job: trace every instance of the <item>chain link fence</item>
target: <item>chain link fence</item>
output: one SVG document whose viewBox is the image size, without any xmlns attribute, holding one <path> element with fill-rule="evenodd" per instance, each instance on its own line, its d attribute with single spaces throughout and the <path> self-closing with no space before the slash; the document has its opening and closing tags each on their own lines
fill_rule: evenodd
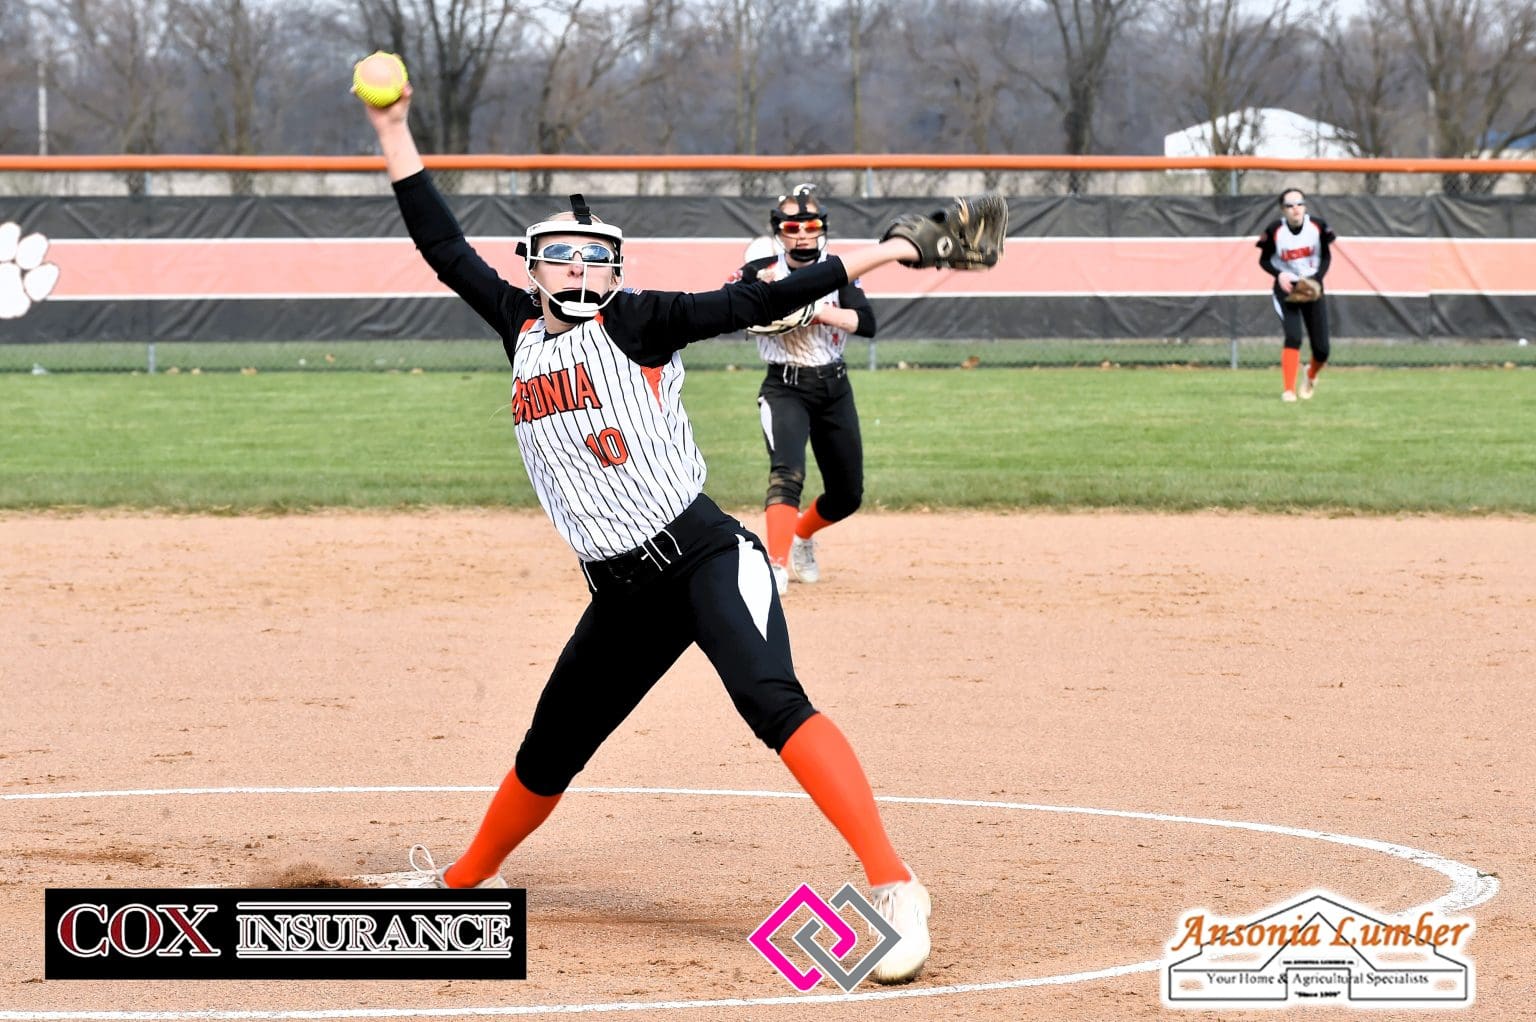
<svg viewBox="0 0 1536 1022">
<path fill-rule="evenodd" d="M 385 372 L 414 373 L 503 371 L 508 363 L 498 340 L 400 340 L 388 341 L 188 343 L 184 342 L 128 342 L 0 345 L 0 373 L 122 372 L 144 374 Z M 1279 365 L 1280 348 L 1278 327 L 1273 337 L 1228 338 L 985 340 L 851 340 L 846 349 L 847 362 L 854 370 L 932 370 L 936 369 L 1180 367 L 1214 369 L 1255 369 Z M 1412 341 L 1388 338 L 1334 338 L 1330 365 L 1387 368 L 1439 367 L 1536 368 L 1536 345 L 1513 339 Z M 761 365 L 753 342 L 741 337 L 730 336 L 689 346 L 682 357 L 690 370 L 757 371 Z"/>
<path fill-rule="evenodd" d="M 1119 196 L 1156 198 L 1162 196 L 1272 196 L 1291 186 L 1315 195 L 1448 196 L 1518 196 L 1536 200 L 1536 153 L 1523 159 L 1498 161 L 1499 171 L 1475 166 L 1486 161 L 1289 161 L 1289 169 L 1250 169 L 1238 167 L 1106 170 L 923 169 L 862 167 L 789 169 L 784 171 L 662 170 L 548 170 L 433 168 L 434 179 L 444 193 L 463 195 L 526 195 L 745 196 L 773 196 L 783 191 L 788 181 L 815 180 L 822 195 L 845 199 L 947 195 L 996 190 L 1010 196 Z M 207 196 L 389 196 L 391 187 L 380 169 L 296 171 L 154 169 L 150 170 L 27 171 L 4 168 L 20 161 L 0 159 L 0 197 Z M 1335 164 L 1455 165 L 1445 171 L 1335 169 Z"/>
</svg>

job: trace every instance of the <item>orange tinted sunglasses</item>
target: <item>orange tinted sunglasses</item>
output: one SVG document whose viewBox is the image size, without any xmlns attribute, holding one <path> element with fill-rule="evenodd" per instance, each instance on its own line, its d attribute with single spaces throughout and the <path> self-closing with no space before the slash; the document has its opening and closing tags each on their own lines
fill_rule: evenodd
<svg viewBox="0 0 1536 1022">
<path fill-rule="evenodd" d="M 786 235 L 811 234 L 821 233 L 825 225 L 823 220 L 819 218 L 804 220 L 785 220 L 780 223 L 779 230 Z"/>
</svg>

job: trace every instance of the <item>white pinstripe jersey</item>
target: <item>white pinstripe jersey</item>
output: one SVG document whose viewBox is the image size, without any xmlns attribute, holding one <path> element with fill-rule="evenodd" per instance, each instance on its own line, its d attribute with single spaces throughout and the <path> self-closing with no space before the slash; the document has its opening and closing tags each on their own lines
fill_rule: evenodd
<svg viewBox="0 0 1536 1022">
<path fill-rule="evenodd" d="M 833 257 L 774 283 L 739 282 L 708 292 L 618 291 L 597 318 L 550 337 L 538 306 L 526 289 L 511 285 L 474 250 L 427 170 L 393 182 L 397 202 L 412 239 L 428 264 L 500 337 L 514 374 L 512 405 L 516 438 L 530 481 L 552 523 L 583 560 L 604 559 L 636 549 L 676 518 L 701 493 L 707 470 L 680 399 L 684 373 L 679 351 L 688 344 L 775 320 L 848 283 L 843 264 Z"/>
<path fill-rule="evenodd" d="M 650 369 L 636 364 L 615 346 L 600 317 L 553 336 L 546 334 L 543 318 L 528 323 L 518 337 L 513 358 L 513 415 L 517 442 L 534 491 L 557 529 L 583 560 L 603 560 L 636 548 L 674 519 L 702 492 L 707 470 L 680 397 L 685 371 L 677 352 L 664 365 Z"/>
<path fill-rule="evenodd" d="M 822 323 L 812 323 L 784 333 L 772 335 L 756 335 L 759 354 L 763 362 L 803 366 L 816 366 L 829 364 L 842 360 L 848 335 L 846 331 Z M 775 279 L 783 279 L 791 273 L 786 258 L 781 252 L 774 268 Z M 818 300 L 818 304 L 831 307 L 839 307 L 838 292 L 834 292 Z M 826 259 L 825 251 L 818 262 Z"/>
</svg>

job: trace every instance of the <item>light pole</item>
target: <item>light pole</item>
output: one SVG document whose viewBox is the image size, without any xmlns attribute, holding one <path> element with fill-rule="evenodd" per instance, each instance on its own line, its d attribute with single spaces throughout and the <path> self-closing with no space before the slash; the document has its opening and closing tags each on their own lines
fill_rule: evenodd
<svg viewBox="0 0 1536 1022">
<path fill-rule="evenodd" d="M 48 45 L 46 41 L 44 19 L 38 7 L 34 4 L 29 10 L 33 45 L 37 63 L 37 111 L 38 155 L 43 156 L 48 155 L 48 90 L 47 86 L 49 58 Z"/>
<path fill-rule="evenodd" d="M 48 153 L 47 88 L 47 57 L 40 55 L 38 59 L 37 109 L 38 113 L 38 154 L 45 157 Z"/>
</svg>

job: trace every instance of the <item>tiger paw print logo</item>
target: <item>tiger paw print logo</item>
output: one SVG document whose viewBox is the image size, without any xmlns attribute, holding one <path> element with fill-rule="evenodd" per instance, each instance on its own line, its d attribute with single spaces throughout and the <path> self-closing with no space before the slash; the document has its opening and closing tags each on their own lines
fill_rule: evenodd
<svg viewBox="0 0 1536 1022">
<path fill-rule="evenodd" d="M 50 241 L 42 234 L 35 232 L 23 237 L 20 226 L 14 222 L 0 223 L 0 320 L 17 319 L 25 315 L 35 303 L 41 302 L 51 294 L 59 277 L 59 267 L 45 261 Z"/>
</svg>

